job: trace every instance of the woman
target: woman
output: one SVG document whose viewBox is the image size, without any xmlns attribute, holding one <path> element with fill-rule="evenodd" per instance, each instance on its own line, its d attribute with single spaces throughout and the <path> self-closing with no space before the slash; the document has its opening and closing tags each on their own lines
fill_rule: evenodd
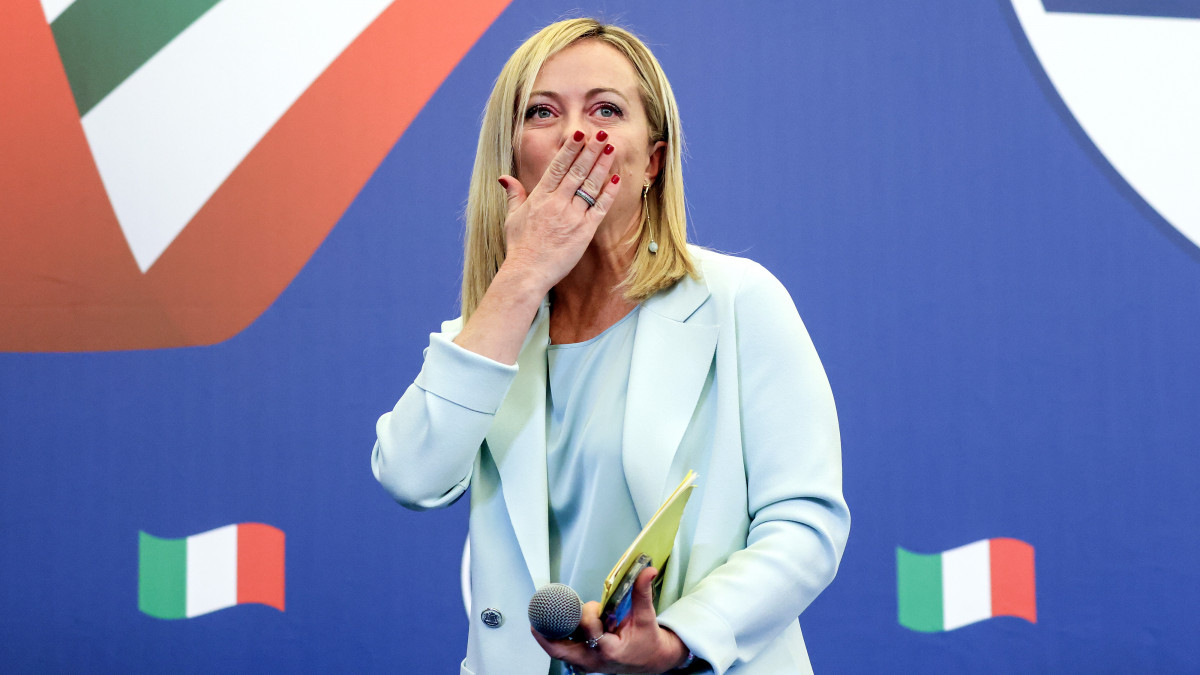
<svg viewBox="0 0 1200 675">
<path fill-rule="evenodd" d="M 811 670 L 796 617 L 834 577 L 848 533 L 849 515 L 841 494 L 840 444 L 833 400 L 819 359 L 785 288 L 755 263 L 689 247 L 685 237 L 679 116 L 667 78 L 644 44 L 622 29 L 583 18 L 549 25 L 522 45 L 503 68 L 487 106 L 468 201 L 462 315 L 431 336 L 422 370 L 393 410 L 380 418 L 372 461 L 375 476 L 398 501 L 414 510 L 448 506 L 471 487 L 470 523 L 472 614 L 463 673 L 544 673 L 565 663 L 587 672 L 799 673 Z M 654 602 L 652 568 L 638 578 L 633 612 L 611 635 L 602 629 L 597 601 L 608 569 L 690 468 L 700 474 Z M 551 581 L 567 583 L 588 601 L 576 640 L 548 640 L 530 630 L 525 609 L 535 589 Z"/>
</svg>

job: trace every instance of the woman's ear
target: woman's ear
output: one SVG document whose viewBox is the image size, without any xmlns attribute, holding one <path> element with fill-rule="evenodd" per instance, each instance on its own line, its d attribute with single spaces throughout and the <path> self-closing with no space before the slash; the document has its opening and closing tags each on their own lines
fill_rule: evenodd
<svg viewBox="0 0 1200 675">
<path fill-rule="evenodd" d="M 653 143 L 650 151 L 649 158 L 644 179 L 653 183 L 657 177 L 663 164 L 666 152 L 667 144 L 665 141 L 658 141 Z"/>
</svg>

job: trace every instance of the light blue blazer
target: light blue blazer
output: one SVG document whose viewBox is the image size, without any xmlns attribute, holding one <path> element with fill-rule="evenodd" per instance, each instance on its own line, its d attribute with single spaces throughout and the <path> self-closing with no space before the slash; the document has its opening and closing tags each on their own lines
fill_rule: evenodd
<svg viewBox="0 0 1200 675">
<path fill-rule="evenodd" d="M 702 279 L 687 278 L 644 302 L 635 334 L 621 452 L 626 481 L 643 525 L 690 468 L 700 474 L 669 560 L 658 605 L 659 619 L 720 674 L 765 675 L 812 672 L 797 617 L 835 577 L 851 521 L 842 493 L 839 430 L 831 391 L 816 351 L 787 291 L 767 270 L 750 261 L 693 248 Z M 470 525 L 472 616 L 462 674 L 546 673 L 550 659 L 530 636 L 526 608 L 533 591 L 549 581 L 545 419 L 548 306 L 543 304 L 531 327 L 515 367 L 499 364 L 452 345 L 462 321 L 449 321 L 432 337 L 421 373 L 392 410 L 380 418 L 371 462 L 376 478 L 401 504 L 416 509 L 447 507 L 471 487 Z M 480 617 L 485 608 L 497 610 L 505 619 L 499 627 L 488 627 Z"/>
</svg>

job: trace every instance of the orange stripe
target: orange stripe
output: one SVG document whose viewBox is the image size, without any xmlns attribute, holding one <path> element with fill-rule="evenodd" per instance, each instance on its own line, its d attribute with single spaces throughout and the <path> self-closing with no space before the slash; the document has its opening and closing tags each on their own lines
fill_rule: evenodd
<svg viewBox="0 0 1200 675">
<path fill-rule="evenodd" d="M 267 309 L 305 264 L 405 129 L 468 49 L 507 5 L 509 0 L 429 3 L 393 3 L 327 70 L 256 147 L 145 276 L 138 270 L 115 218 L 89 150 L 51 32 L 37 0 L 0 2 L 0 178 L 0 208 L 5 246 L 0 247 L 0 351 L 80 351 L 155 348 L 217 343 L 238 333 Z"/>
<path fill-rule="evenodd" d="M 256 319 L 278 296 L 309 259 L 405 129 L 465 53 L 504 8 L 509 0 L 490 0 L 473 2 L 393 3 L 312 86 L 248 156 L 146 274 L 159 296 L 188 336 L 190 344 L 212 344 L 232 337 Z"/>
<path fill-rule="evenodd" d="M 178 343 L 182 338 L 147 288 L 117 223 L 90 152 L 49 25 L 37 0 L 8 0 L 0 4 L 0 225 L 3 229 L 0 251 L 0 351 L 66 351 L 115 349 L 147 346 L 129 336 L 155 335 L 160 343 Z"/>
<path fill-rule="evenodd" d="M 1037 623 L 1035 584 L 1034 549 L 1030 544 L 1019 540 L 1006 538 L 990 539 L 992 610 L 992 616 L 1011 616 L 1023 618 L 1033 623 Z"/>
<path fill-rule="evenodd" d="M 260 523 L 240 523 L 237 527 L 237 603 L 258 603 L 271 606 L 281 611 L 285 610 L 285 535 L 280 529 Z"/>
</svg>

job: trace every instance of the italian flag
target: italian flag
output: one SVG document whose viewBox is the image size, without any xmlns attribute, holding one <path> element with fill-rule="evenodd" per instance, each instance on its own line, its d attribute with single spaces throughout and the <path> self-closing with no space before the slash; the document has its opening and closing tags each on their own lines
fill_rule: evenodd
<svg viewBox="0 0 1200 675">
<path fill-rule="evenodd" d="M 928 632 L 947 631 L 997 616 L 1014 616 L 1036 624 L 1034 548 L 1026 542 L 1008 538 L 992 538 L 978 541 L 937 554 L 919 554 L 897 547 L 898 607 L 899 623 L 913 631 Z"/>
<path fill-rule="evenodd" d="M 161 619 L 190 618 L 240 604 L 251 603 L 265 604 L 284 612 L 284 566 L 285 535 L 280 529 L 262 523 L 239 523 L 178 539 L 158 538 L 143 531 L 139 533 L 138 606 L 143 613 Z"/>
</svg>

